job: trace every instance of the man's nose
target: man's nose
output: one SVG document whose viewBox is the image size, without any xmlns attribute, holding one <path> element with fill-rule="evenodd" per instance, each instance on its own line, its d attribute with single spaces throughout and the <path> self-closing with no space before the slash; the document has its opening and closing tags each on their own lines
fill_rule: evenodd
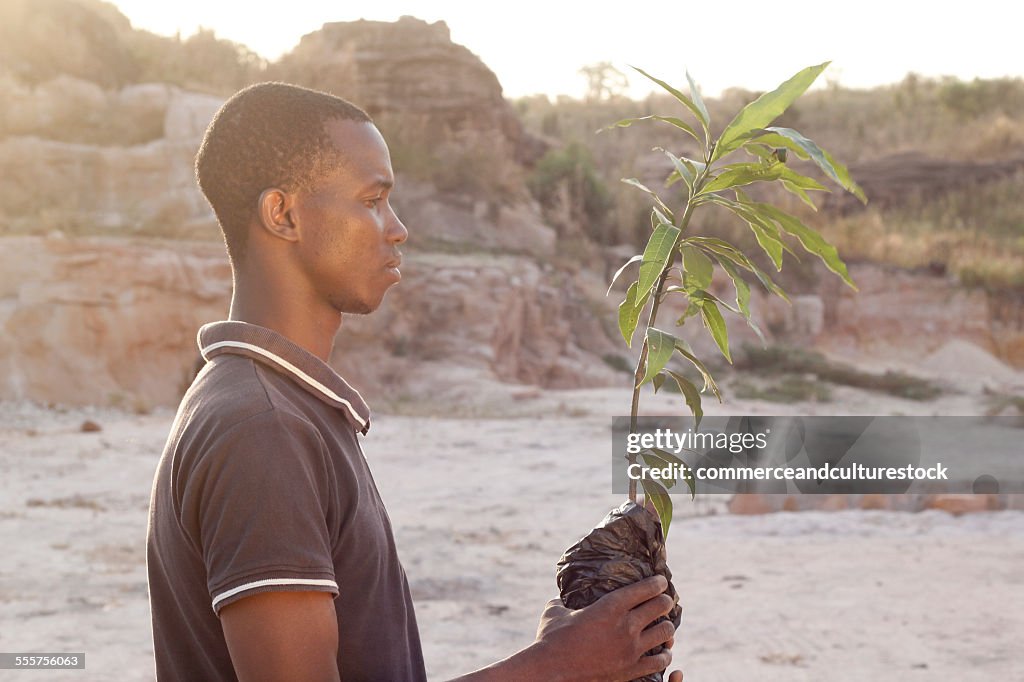
<svg viewBox="0 0 1024 682">
<path fill-rule="evenodd" d="M 387 234 L 389 241 L 399 244 L 404 243 L 408 237 L 408 231 L 393 209 L 391 210 L 392 220 L 388 227 L 388 231 Z"/>
</svg>

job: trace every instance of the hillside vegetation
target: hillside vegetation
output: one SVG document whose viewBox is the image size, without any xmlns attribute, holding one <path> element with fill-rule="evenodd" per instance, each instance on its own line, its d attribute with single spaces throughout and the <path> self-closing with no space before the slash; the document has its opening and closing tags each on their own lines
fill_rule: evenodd
<svg viewBox="0 0 1024 682">
<path fill-rule="evenodd" d="M 803 204 L 787 205 L 822 230 L 848 260 L 868 260 L 955 274 L 965 285 L 1024 291 L 1024 149 L 1024 81 L 1017 79 L 972 80 L 929 79 L 910 74 L 897 84 L 868 90 L 848 89 L 835 82 L 806 95 L 776 123 L 797 128 L 847 163 L 872 200 L 866 209 L 825 199 L 821 214 L 809 217 Z M 606 89 L 585 100 L 539 96 L 516 100 L 515 110 L 540 153 L 520 153 L 533 142 L 523 139 L 515 158 L 495 152 L 477 138 L 471 144 L 437 143 L 458 138 L 458 131 L 441 134 L 392 110 L 378 116 L 391 142 L 397 172 L 428 182 L 453 200 L 485 200 L 495 212 L 499 203 L 517 201 L 521 178 L 558 232 L 563 256 L 589 263 L 600 246 L 641 243 L 648 228 L 646 196 L 618 182 L 634 175 L 655 186 L 670 170 L 652 147 L 665 146 L 682 155 L 692 151 L 669 127 L 654 123 L 595 133 L 617 120 L 654 113 L 678 113 L 676 101 L 657 95 L 635 102 Z M 157 82 L 223 97 L 252 82 L 314 72 L 297 51 L 278 63 L 269 62 L 245 46 L 218 38 L 211 30 L 170 38 L 135 29 L 114 5 L 96 0 L 11 0 L 0 5 L 0 89 L 46 87 L 64 75 L 91 82 L 110 92 L 133 84 Z M 110 107 L 91 112 L 71 111 L 53 115 L 49 129 L 22 130 L 11 112 L 0 112 L 0 137 L 30 134 L 61 141 L 91 144 L 138 144 L 160 136 L 161 119 L 144 125 L 120 120 L 124 113 Z M 761 93 L 734 88 L 707 102 L 717 133 L 737 109 Z M 708 213 L 696 228 L 743 242 L 746 229 L 727 216 Z M 686 79 L 645 64 L 655 74 L 677 83 Z M 809 278 L 793 263 L 786 277 Z"/>
<path fill-rule="evenodd" d="M 806 94 L 775 124 L 798 129 L 847 163 L 872 200 L 866 209 L 828 197 L 818 203 L 825 208 L 817 216 L 797 202 L 787 207 L 818 226 L 848 260 L 868 260 L 954 273 L 967 285 L 997 289 L 1009 287 L 1024 291 L 1024 179 L 1024 79 L 1006 79 L 962 81 L 952 78 L 926 79 L 910 74 L 899 84 L 860 91 L 835 84 Z M 604 244 L 641 243 L 648 228 L 646 196 L 618 180 L 637 176 L 654 188 L 671 170 L 654 147 L 663 146 L 679 154 L 693 155 L 695 146 L 668 126 L 654 122 L 636 124 L 626 129 L 601 130 L 621 119 L 652 114 L 681 115 L 681 107 L 668 96 L 654 95 L 640 102 L 613 96 L 585 101 L 539 96 L 520 99 L 515 104 L 528 130 L 551 141 L 554 147 L 533 171 L 531 186 L 548 211 L 563 211 L 567 201 L 587 236 Z M 719 133 L 734 112 L 761 93 L 732 88 L 720 98 L 707 100 L 715 131 Z M 744 228 L 726 215 L 707 213 L 697 229 L 744 240 Z M 809 163 L 800 172 L 815 173 Z"/>
</svg>

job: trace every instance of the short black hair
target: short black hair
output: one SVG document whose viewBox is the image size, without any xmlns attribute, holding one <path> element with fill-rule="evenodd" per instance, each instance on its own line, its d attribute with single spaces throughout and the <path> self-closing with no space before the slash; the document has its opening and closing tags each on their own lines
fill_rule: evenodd
<svg viewBox="0 0 1024 682">
<path fill-rule="evenodd" d="M 335 95 L 286 83 L 264 82 L 242 89 L 223 104 L 207 128 L 195 162 L 196 177 L 220 224 L 229 256 L 234 263 L 244 254 L 248 224 L 255 212 L 260 194 L 267 188 L 276 187 L 289 191 L 310 187 L 318 179 L 344 162 L 344 150 L 336 149 L 325 129 L 325 124 L 333 119 L 372 122 L 366 111 Z"/>
</svg>

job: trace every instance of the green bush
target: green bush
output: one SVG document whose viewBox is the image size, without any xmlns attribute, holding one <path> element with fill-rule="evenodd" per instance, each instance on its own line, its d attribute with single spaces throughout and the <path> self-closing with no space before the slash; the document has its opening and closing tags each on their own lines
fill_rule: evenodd
<svg viewBox="0 0 1024 682">
<path fill-rule="evenodd" d="M 605 185 L 598 175 L 593 159 L 588 150 L 577 142 L 571 142 L 564 148 L 551 150 L 543 156 L 526 181 L 532 194 L 544 207 L 551 208 L 558 204 L 560 192 L 568 198 L 570 215 L 583 224 L 585 234 L 602 243 L 607 243 L 607 214 L 612 206 L 612 200 Z"/>
</svg>

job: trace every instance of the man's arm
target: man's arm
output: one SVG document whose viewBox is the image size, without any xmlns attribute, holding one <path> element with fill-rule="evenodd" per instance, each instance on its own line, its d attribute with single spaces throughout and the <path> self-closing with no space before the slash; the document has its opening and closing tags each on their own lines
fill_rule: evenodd
<svg viewBox="0 0 1024 682">
<path fill-rule="evenodd" d="M 651 622 L 670 612 L 675 602 L 664 593 L 668 583 L 662 576 L 655 576 L 607 594 L 586 608 L 573 611 L 564 608 L 558 599 L 549 602 L 541 619 L 536 640 L 531 646 L 504 660 L 453 681 L 458 682 L 507 682 L 526 679 L 546 680 L 550 682 L 591 681 L 611 682 L 630 680 L 665 669 L 672 660 L 671 652 L 667 650 L 655 656 L 645 656 L 644 652 L 660 644 L 673 642 L 674 628 L 668 620 L 651 626 Z M 682 674 L 677 671 L 670 676 L 670 682 L 681 682 Z"/>
<path fill-rule="evenodd" d="M 296 680 L 315 682 L 339 682 L 340 678 L 337 662 L 338 642 L 337 617 L 331 594 L 326 592 L 300 591 L 279 591 L 253 594 L 223 607 L 220 613 L 221 623 L 234 667 L 240 682 L 281 682 Z"/>
</svg>

